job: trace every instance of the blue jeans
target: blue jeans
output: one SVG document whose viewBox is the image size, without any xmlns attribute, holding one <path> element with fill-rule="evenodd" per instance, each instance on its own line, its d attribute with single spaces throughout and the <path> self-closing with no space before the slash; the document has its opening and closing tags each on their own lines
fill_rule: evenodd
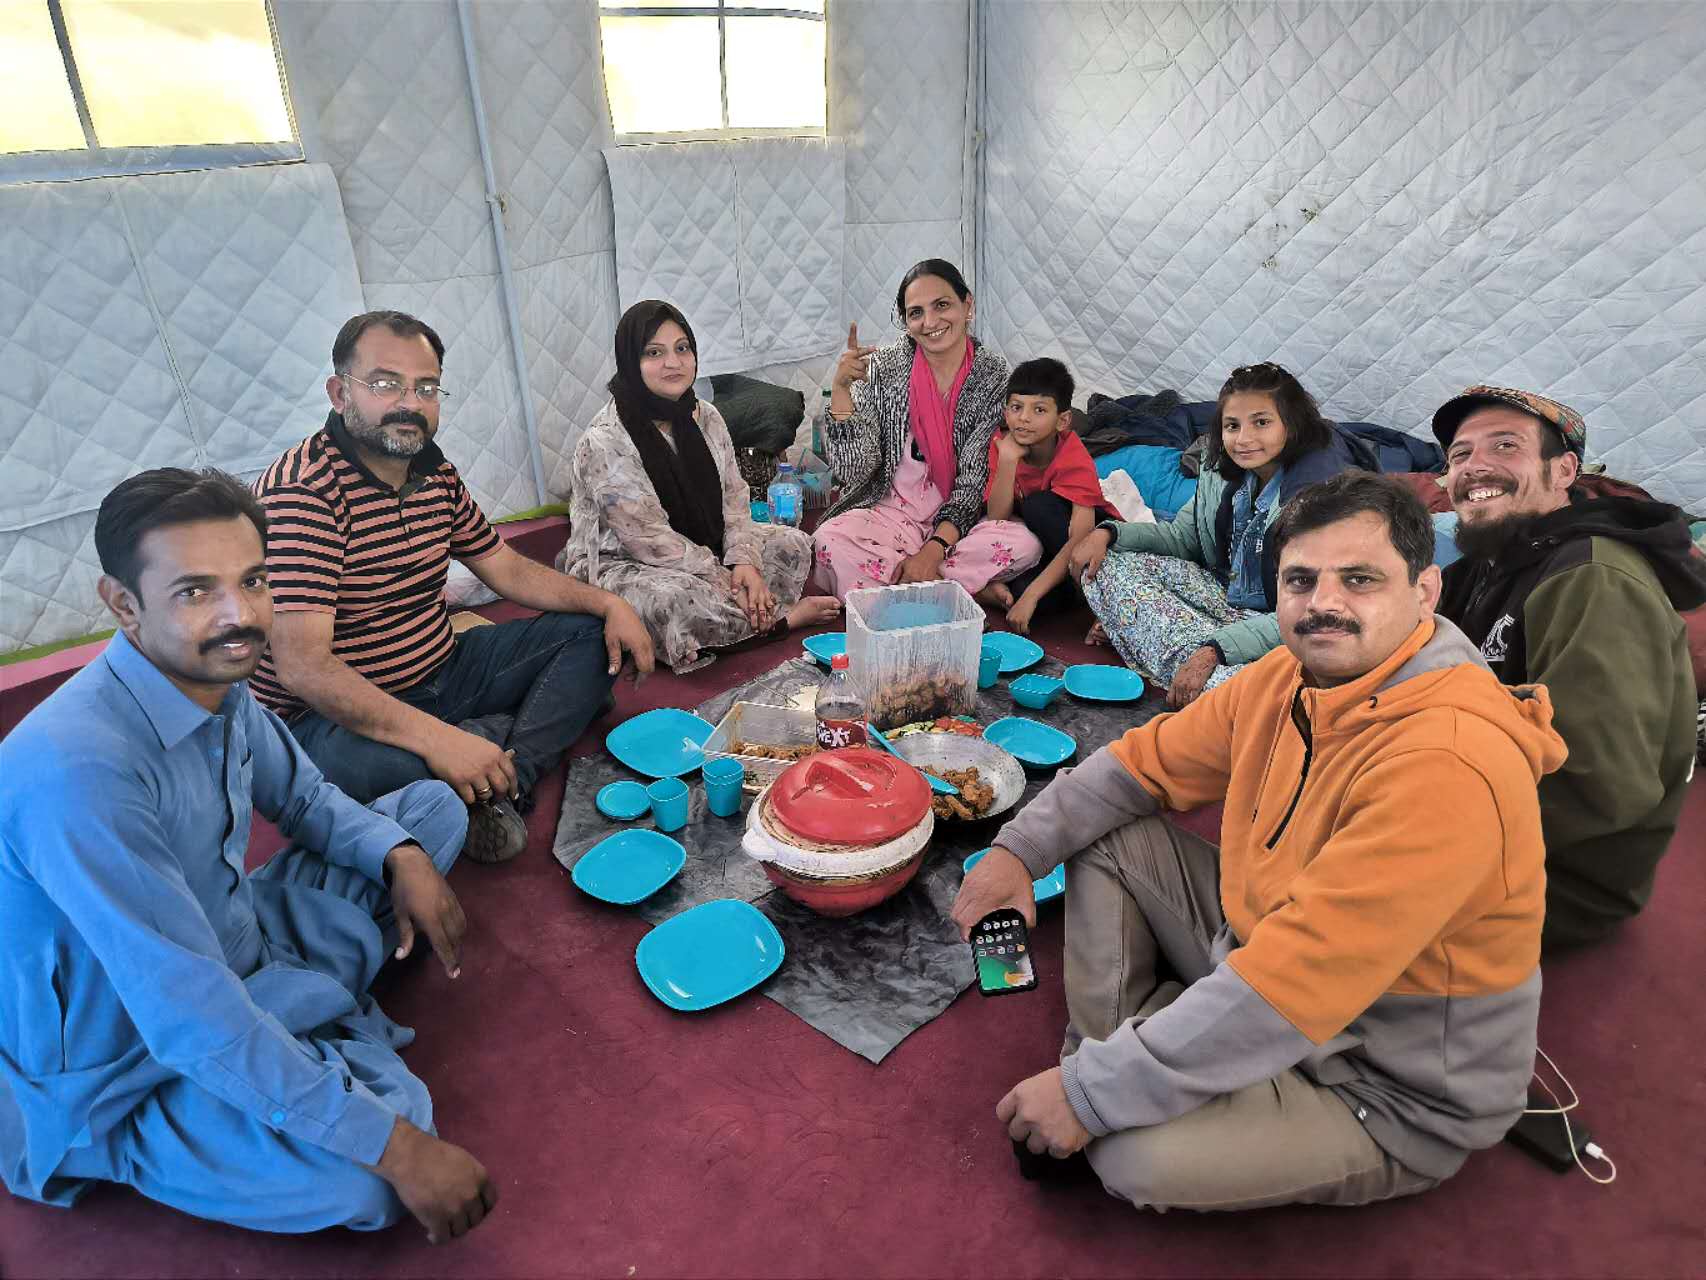
<svg viewBox="0 0 1706 1280">
<path fill-rule="evenodd" d="M 529 794 L 538 776 L 553 766 L 603 708 L 612 685 L 601 619 L 586 614 L 546 613 L 536 617 L 462 631 L 450 656 L 437 670 L 416 685 L 393 694 L 397 699 L 512 751 L 521 793 Z M 424 759 L 414 752 L 363 737 L 310 709 L 290 722 L 290 730 L 331 783 L 362 803 L 432 775 Z"/>
</svg>

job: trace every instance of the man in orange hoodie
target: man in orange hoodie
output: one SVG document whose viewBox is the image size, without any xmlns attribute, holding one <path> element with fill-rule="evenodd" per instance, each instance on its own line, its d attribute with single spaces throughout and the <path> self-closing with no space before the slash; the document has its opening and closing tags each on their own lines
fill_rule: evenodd
<svg viewBox="0 0 1706 1280">
<path fill-rule="evenodd" d="M 998 834 L 995 849 L 967 876 L 952 913 L 964 933 L 994 908 L 1012 905 L 1034 920 L 1031 881 L 1071 857 L 1064 981 L 1070 1017 L 1060 1066 L 1020 1082 L 996 1108 L 1016 1143 L 1063 1160 L 1081 1150 L 1108 1191 L 1139 1206 L 1235 1209 L 1294 1202 L 1356 1204 L 1427 1190 L 1458 1170 L 1469 1152 L 1495 1144 L 1520 1114 L 1535 1052 L 1545 880 L 1537 782 L 1566 757 L 1544 688 L 1503 688 L 1462 633 L 1432 611 L 1440 593 L 1429 519 L 1418 501 L 1394 481 L 1353 471 L 1301 492 L 1276 520 L 1281 648 L 1180 712 L 1156 717 L 1061 776 Z M 1226 801 L 1219 849 L 1161 819 L 1159 813 Z"/>
</svg>

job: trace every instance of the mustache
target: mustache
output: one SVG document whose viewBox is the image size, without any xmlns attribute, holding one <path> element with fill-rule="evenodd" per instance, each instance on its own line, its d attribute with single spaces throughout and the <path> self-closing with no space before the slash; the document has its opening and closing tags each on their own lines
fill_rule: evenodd
<svg viewBox="0 0 1706 1280">
<path fill-rule="evenodd" d="M 259 648 L 265 645 L 267 638 L 265 633 L 256 628 L 235 628 L 203 642 L 199 649 L 202 654 L 208 653 L 227 643 L 252 642 Z"/>
<path fill-rule="evenodd" d="M 429 425 L 425 417 L 417 411 L 399 408 L 386 413 L 380 420 L 379 426 L 398 424 L 410 425 L 415 427 L 424 434 L 430 430 Z"/>
<path fill-rule="evenodd" d="M 1506 494 L 1515 493 L 1515 482 L 1505 477 L 1482 476 L 1474 479 L 1464 478 L 1451 487 L 1451 495 L 1454 500 L 1465 499 L 1470 489 L 1477 488 L 1496 488 Z"/>
<path fill-rule="evenodd" d="M 1294 626 L 1295 635 L 1306 636 L 1325 631 L 1340 631 L 1353 636 L 1362 634 L 1361 624 L 1351 618 L 1319 613 L 1309 613 Z"/>
</svg>

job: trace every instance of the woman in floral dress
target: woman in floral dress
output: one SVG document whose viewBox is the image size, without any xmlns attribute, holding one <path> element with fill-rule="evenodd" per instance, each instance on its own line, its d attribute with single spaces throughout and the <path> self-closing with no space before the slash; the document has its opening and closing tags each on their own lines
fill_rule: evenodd
<svg viewBox="0 0 1706 1280">
<path fill-rule="evenodd" d="M 684 315 L 665 301 L 645 300 L 627 310 L 615 334 L 616 371 L 608 385 L 613 399 L 599 412 L 552 478 L 552 495 L 569 500 L 571 530 L 557 567 L 624 598 L 646 623 L 661 658 L 678 674 L 707 665 L 721 648 L 828 622 L 840 612 L 835 598 L 801 595 L 812 565 L 810 537 L 794 528 L 755 524 L 726 425 L 713 405 L 698 402 L 692 387 L 698 371 L 696 341 Z"/>
</svg>

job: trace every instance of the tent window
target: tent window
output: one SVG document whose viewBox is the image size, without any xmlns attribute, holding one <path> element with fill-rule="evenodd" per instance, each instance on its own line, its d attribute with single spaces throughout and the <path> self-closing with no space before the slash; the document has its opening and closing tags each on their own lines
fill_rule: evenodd
<svg viewBox="0 0 1706 1280">
<path fill-rule="evenodd" d="M 600 0 L 600 25 L 606 87 L 615 133 L 628 140 L 656 137 L 747 135 L 758 133 L 823 134 L 826 122 L 825 43 L 825 0 L 654 0 L 650 3 Z"/>
<path fill-rule="evenodd" d="M 301 159 L 268 0 L 0 0 L 0 180 L 48 180 Z"/>
</svg>

